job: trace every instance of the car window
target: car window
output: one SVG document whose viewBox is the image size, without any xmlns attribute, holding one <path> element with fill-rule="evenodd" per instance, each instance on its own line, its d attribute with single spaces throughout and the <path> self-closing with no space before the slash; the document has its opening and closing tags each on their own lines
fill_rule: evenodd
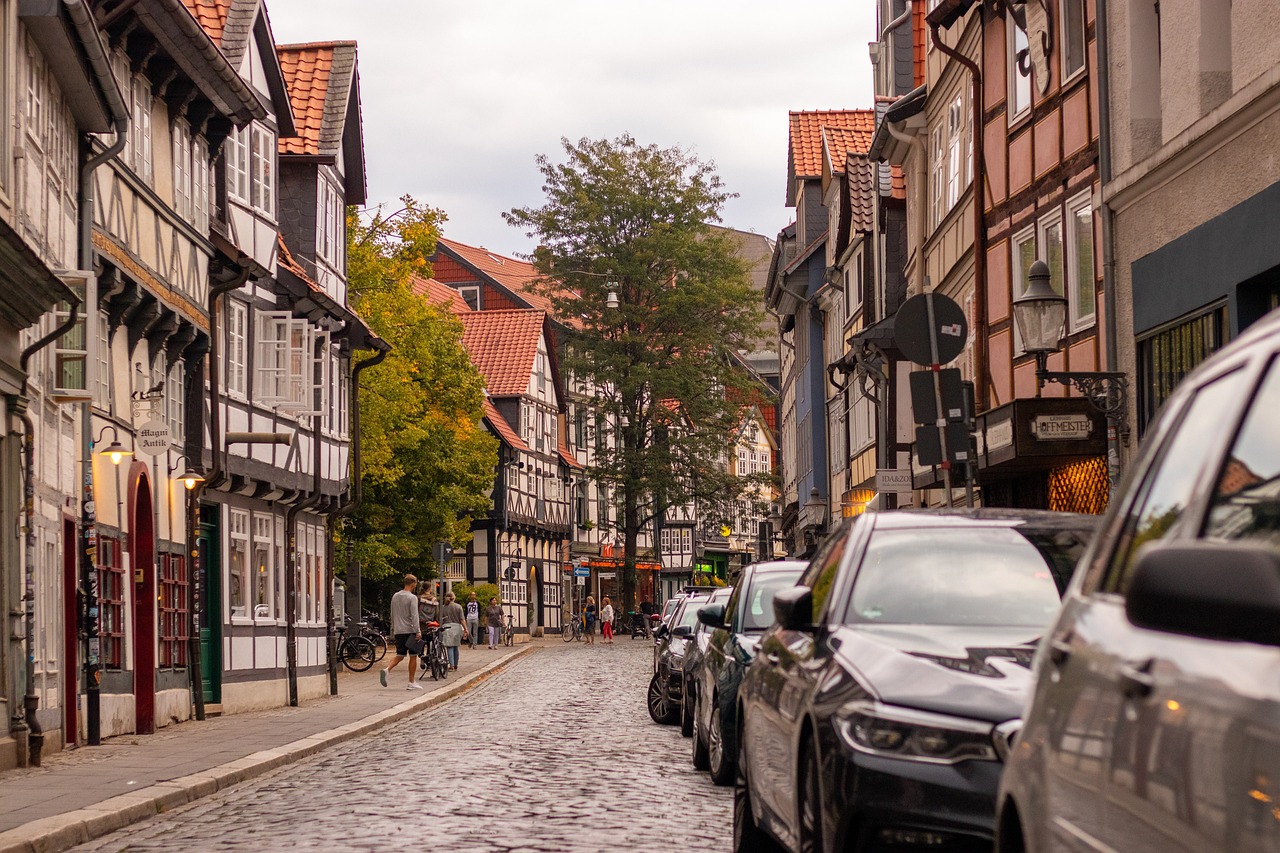
<svg viewBox="0 0 1280 853">
<path fill-rule="evenodd" d="M 1102 586 L 1103 591 L 1122 594 L 1126 591 L 1135 556 L 1141 545 L 1166 538 L 1174 528 L 1193 499 L 1199 485 L 1211 476 L 1212 453 L 1207 452 L 1224 430 L 1224 414 L 1236 410 L 1233 401 L 1246 393 L 1244 372 L 1236 371 L 1217 379 L 1197 391 L 1176 427 L 1160 457 L 1151 468 L 1140 487 L 1141 495 L 1135 502 L 1118 540 Z"/>
<path fill-rule="evenodd" d="M 764 631 L 774 622 L 772 602 L 774 594 L 781 589 L 795 584 L 799 571 L 794 572 L 771 572 L 767 574 L 758 575 L 753 579 L 744 611 L 740 631 Z"/>
<path fill-rule="evenodd" d="M 820 548 L 801 578 L 800 584 L 809 587 L 812 592 L 813 614 L 812 619 L 816 623 L 825 617 L 827 603 L 843 557 L 849 536 L 850 526 L 844 525 L 831 534 Z M 769 611 L 772 611 L 771 597 Z"/>
<path fill-rule="evenodd" d="M 738 614 L 738 610 L 746 585 L 740 583 L 734 590 L 726 605 L 726 618 L 731 630 L 735 631 L 740 630 L 737 623 L 740 621 Z"/>
<path fill-rule="evenodd" d="M 708 602 L 705 596 L 699 597 L 690 597 L 685 599 L 681 609 L 677 614 L 673 622 L 672 627 L 692 627 L 698 624 L 697 619 L 697 610 Z"/>
<path fill-rule="evenodd" d="M 1280 358 L 1273 361 L 1250 407 L 1249 412 L 1218 477 L 1205 526 L 1204 537 L 1221 540 L 1245 540 L 1280 548 Z"/>
<path fill-rule="evenodd" d="M 1050 622 L 1060 606 L 1060 590 L 1055 571 L 1039 548 L 1013 527 L 976 527 L 972 528 L 913 528 L 873 531 L 861 561 L 843 619 L 846 624 L 908 624 L 1031 627 L 1042 628 Z"/>
</svg>

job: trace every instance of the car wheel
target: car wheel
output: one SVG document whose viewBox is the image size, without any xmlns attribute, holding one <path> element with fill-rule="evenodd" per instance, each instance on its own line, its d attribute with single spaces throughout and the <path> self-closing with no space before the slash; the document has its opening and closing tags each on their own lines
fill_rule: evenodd
<svg viewBox="0 0 1280 853">
<path fill-rule="evenodd" d="M 821 817 L 822 811 L 819 764 L 811 744 L 807 742 L 801 746 L 800 765 L 799 827 L 800 853 L 819 853 L 823 850 Z"/>
<path fill-rule="evenodd" d="M 734 786 L 733 833 L 733 853 L 781 853 L 782 849 L 756 822 L 752 809 L 749 781 L 747 777 L 747 762 L 746 762 L 740 738 Z"/>
<path fill-rule="evenodd" d="M 702 711 L 699 700 L 694 708 L 693 717 L 692 746 L 692 762 L 695 769 L 700 771 L 709 769 L 708 754 L 700 722 Z"/>
<path fill-rule="evenodd" d="M 735 771 L 735 763 L 732 752 L 734 745 L 726 741 L 721 711 L 717 700 L 713 698 L 713 705 L 706 737 L 708 757 L 708 767 L 713 783 L 720 786 L 733 784 Z"/>
<path fill-rule="evenodd" d="M 689 737 L 694 734 L 694 712 L 693 701 L 689 695 L 690 687 L 687 683 L 681 697 L 680 710 L 680 731 L 682 736 Z"/>
<path fill-rule="evenodd" d="M 677 709 L 672 709 L 656 673 L 651 679 L 647 693 L 647 702 L 649 714 L 655 723 L 666 725 L 673 724 L 676 720 Z"/>
</svg>

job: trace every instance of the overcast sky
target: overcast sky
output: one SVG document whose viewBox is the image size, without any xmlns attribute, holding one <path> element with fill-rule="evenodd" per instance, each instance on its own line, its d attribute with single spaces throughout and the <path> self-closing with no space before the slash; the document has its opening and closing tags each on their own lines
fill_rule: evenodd
<svg viewBox="0 0 1280 853">
<path fill-rule="evenodd" d="M 277 42 L 358 40 L 370 203 L 390 202 L 407 193 L 448 213 L 445 236 L 509 255 L 529 251 L 533 242 L 501 219 L 503 210 L 542 203 L 541 180 L 533 158 L 540 153 L 559 159 L 561 138 L 612 138 L 629 131 L 640 143 L 689 148 L 701 159 L 714 161 L 729 190 L 740 195 L 725 206 L 724 224 L 773 237 L 792 217 L 785 203 L 788 110 L 870 107 L 873 102 L 867 44 L 873 38 L 873 3 L 847 0 L 644 0 L 472 0 L 446 3 L 435 0 L 267 0 Z"/>
</svg>

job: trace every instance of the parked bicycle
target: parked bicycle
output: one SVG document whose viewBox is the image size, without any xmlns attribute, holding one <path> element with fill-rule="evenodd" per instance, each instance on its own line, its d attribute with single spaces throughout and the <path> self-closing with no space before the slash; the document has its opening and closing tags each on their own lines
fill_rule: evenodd
<svg viewBox="0 0 1280 853">
<path fill-rule="evenodd" d="M 367 638 L 359 635 L 345 635 L 340 631 L 335 631 L 335 654 L 338 660 L 351 671 L 360 672 L 368 670 L 378 657 L 374 644 Z"/>
<path fill-rule="evenodd" d="M 514 633 L 513 616 L 509 613 L 506 617 L 505 626 L 502 633 L 502 644 L 509 647 L 514 644 Z"/>
<path fill-rule="evenodd" d="M 420 659 L 420 673 L 417 680 L 421 681 L 429 672 L 433 680 L 440 681 L 446 679 L 449 665 L 447 654 L 443 642 L 442 629 L 438 622 L 429 622 L 423 635 L 424 647 Z"/>
<path fill-rule="evenodd" d="M 563 628 L 562 633 L 562 639 L 565 643 L 576 641 L 581 641 L 583 628 L 581 616 L 575 613 L 571 618 L 570 623 Z"/>
<path fill-rule="evenodd" d="M 354 623 L 355 634 L 366 639 L 373 645 L 375 653 L 374 662 L 381 661 L 387 652 L 388 644 L 386 635 L 366 619 Z M 349 632 L 353 629 L 352 618 L 349 614 L 346 618 Z"/>
</svg>

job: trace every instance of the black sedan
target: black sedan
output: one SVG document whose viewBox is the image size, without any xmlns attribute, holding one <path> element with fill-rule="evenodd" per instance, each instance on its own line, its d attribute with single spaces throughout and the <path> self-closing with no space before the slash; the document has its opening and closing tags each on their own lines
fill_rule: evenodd
<svg viewBox="0 0 1280 853">
<path fill-rule="evenodd" d="M 732 596 L 722 605 L 713 599 L 699 609 L 698 620 L 713 630 L 696 666 L 693 661 L 686 662 L 684 705 L 690 710 L 693 739 L 692 760 L 696 769 L 709 770 L 713 781 L 719 785 L 730 785 L 735 773 L 738 686 L 764 632 L 773 622 L 773 594 L 782 588 L 793 585 L 808 564 L 801 561 L 774 561 L 749 565 L 745 567 Z"/>
<path fill-rule="evenodd" d="M 682 599 L 669 619 L 655 630 L 655 643 L 653 673 L 647 692 L 647 706 L 652 719 L 659 724 L 672 724 L 678 721 L 683 684 L 683 656 L 697 624 L 697 610 L 710 596 L 705 592 L 688 592 Z"/>
<path fill-rule="evenodd" d="M 735 785 L 734 850 L 762 851 L 779 842 L 791 851 L 991 850 L 994 806 L 1002 764 L 1030 689 L 1030 664 L 1037 641 L 1056 614 L 1064 588 L 1095 527 L 1095 517 L 1018 510 L 868 513 L 840 527 L 823 543 L 797 585 L 774 595 L 777 625 L 766 634 L 739 691 L 738 777 Z"/>
<path fill-rule="evenodd" d="M 704 665 L 706 652 L 712 635 L 712 628 L 701 618 L 702 611 L 709 607 L 717 607 L 722 609 L 732 594 L 733 587 L 724 587 L 713 592 L 697 610 L 694 630 L 683 657 L 683 675 L 680 705 L 680 729 L 683 736 L 688 737 L 693 734 L 694 721 L 693 716 L 694 706 L 689 691 L 691 685 Z"/>
</svg>

